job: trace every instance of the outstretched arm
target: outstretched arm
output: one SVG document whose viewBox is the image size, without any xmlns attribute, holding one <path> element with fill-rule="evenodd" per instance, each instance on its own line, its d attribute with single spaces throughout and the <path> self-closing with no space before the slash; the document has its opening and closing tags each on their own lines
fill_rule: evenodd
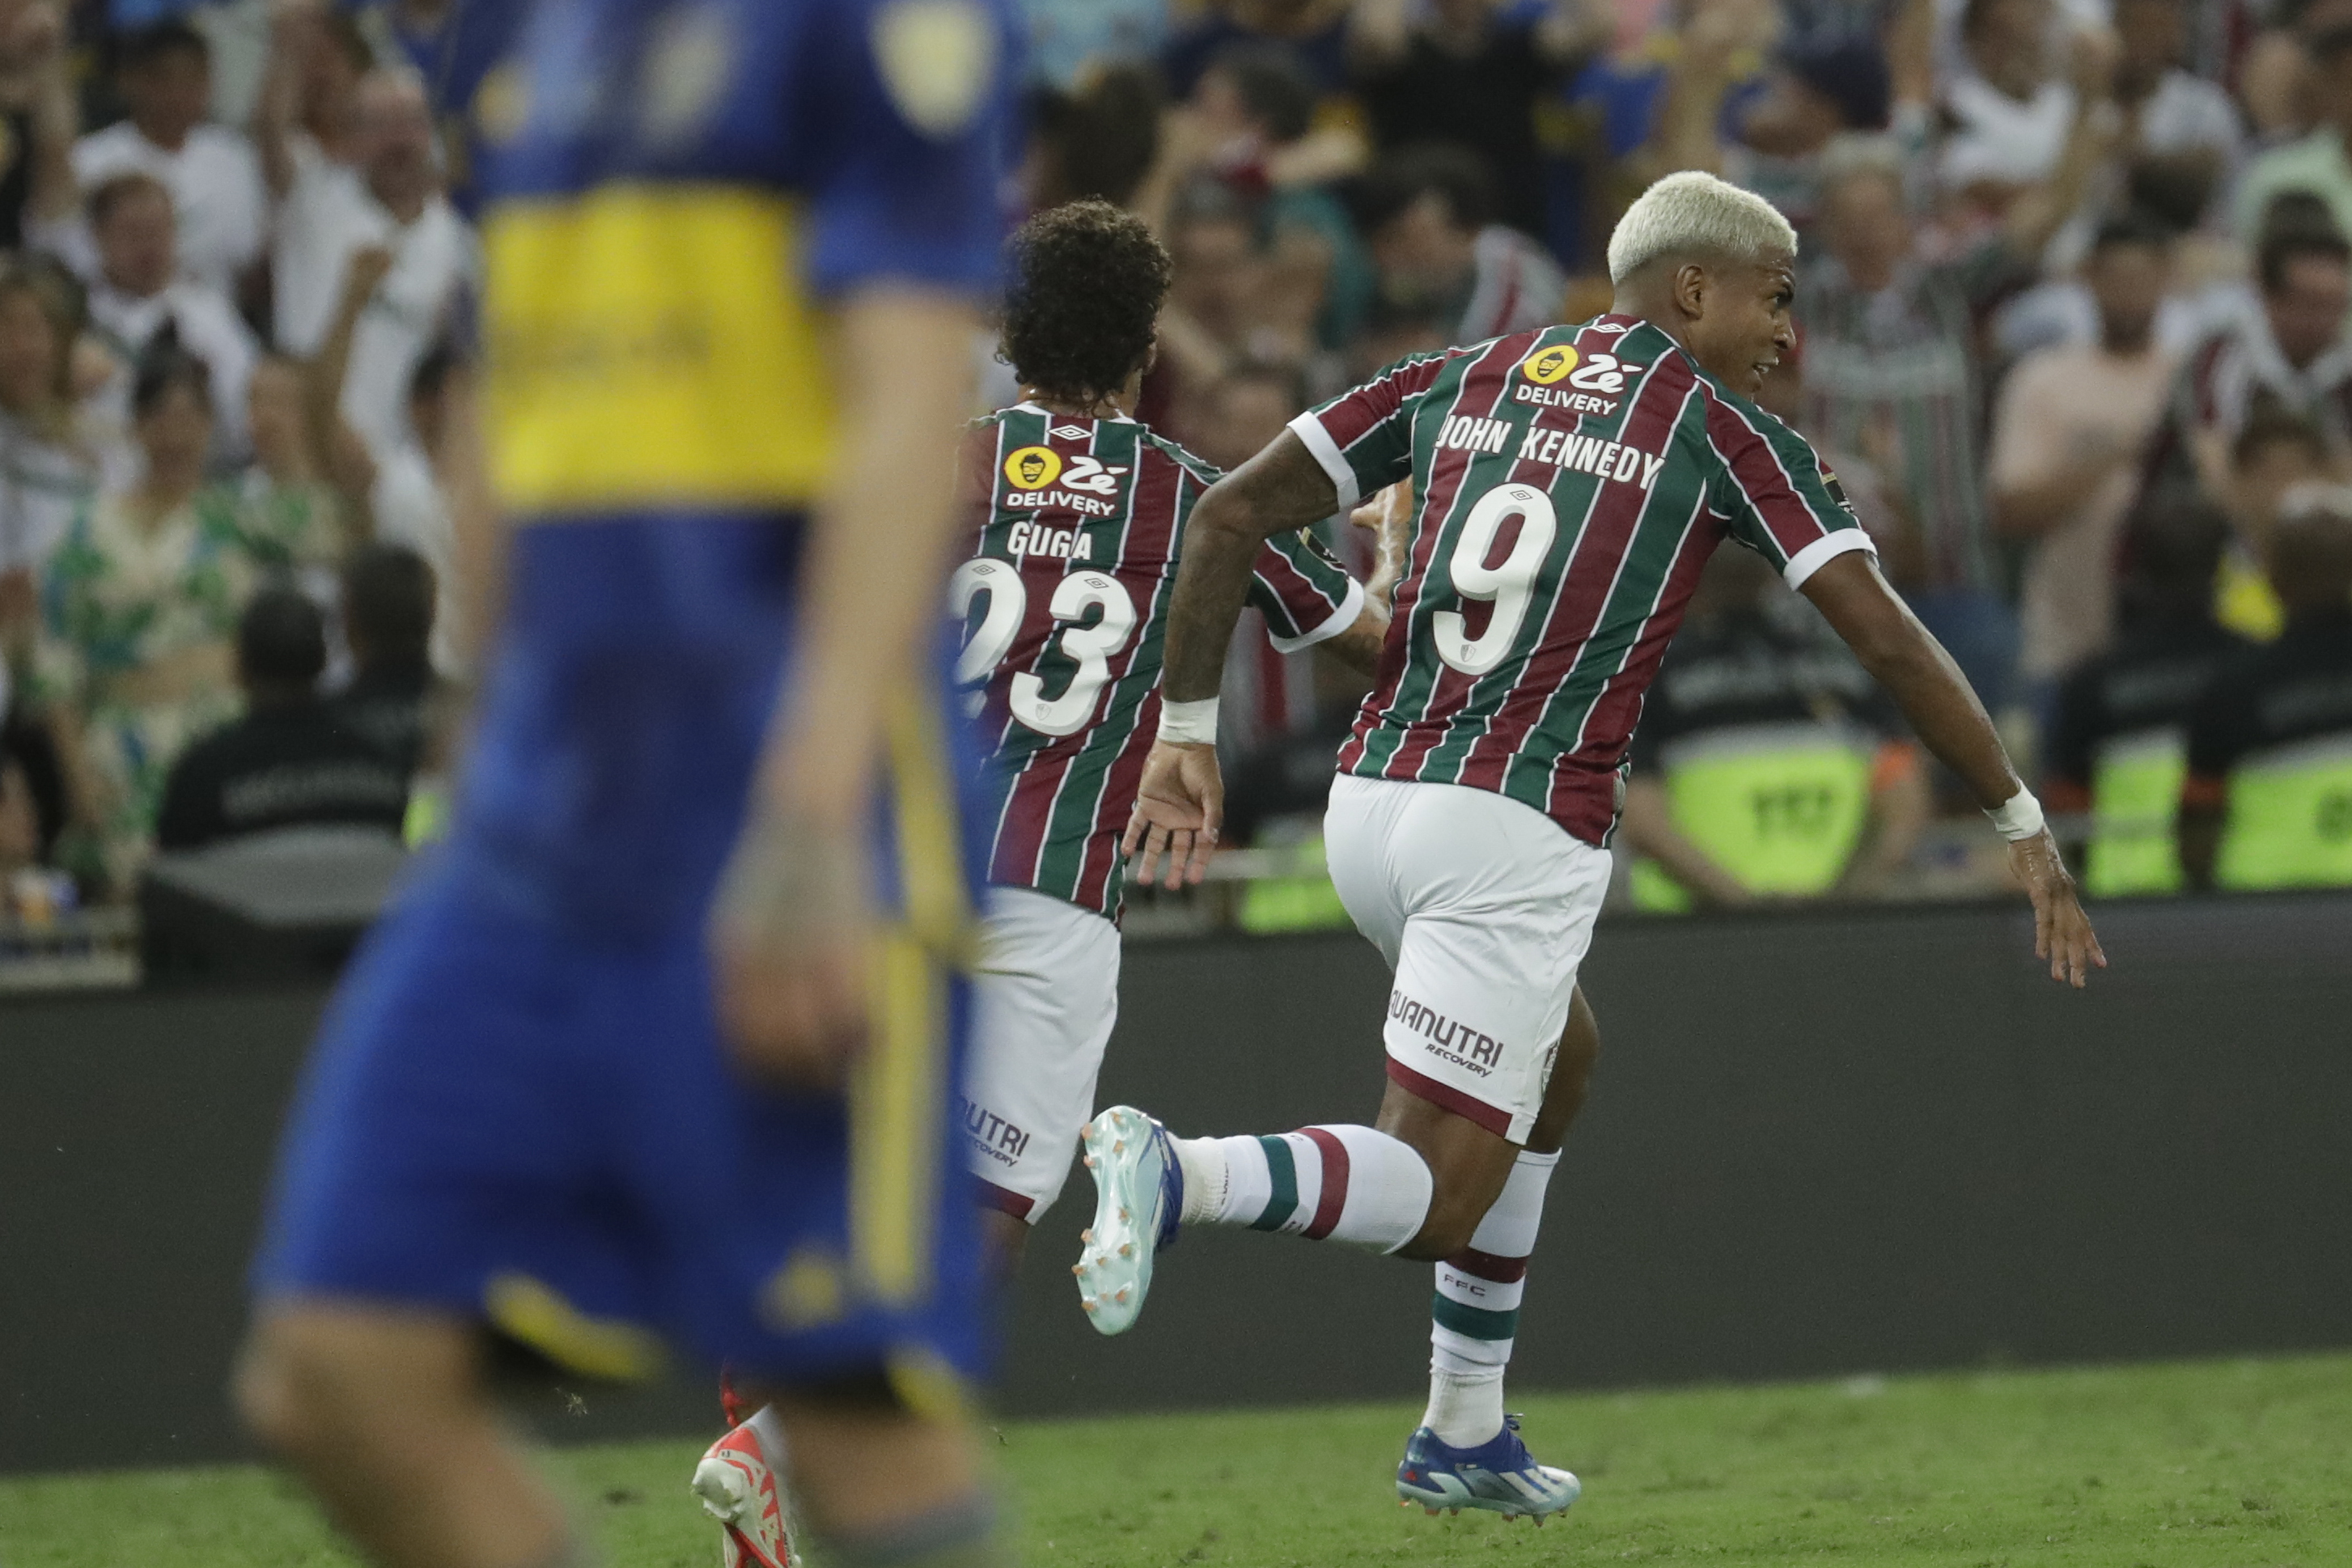
<svg viewBox="0 0 2352 1568">
<path fill-rule="evenodd" d="M 2001 811 L 2026 794 L 1986 712 L 1950 657 L 1888 587 L 1867 552 L 1851 552 L 1830 560 L 1806 579 L 1802 590 L 1869 671 L 1895 700 L 1922 742 L 1959 776 L 1980 805 L 1990 813 Z M 2011 868 L 2025 888 L 2036 915 L 2036 955 L 2050 962 L 2052 977 L 2082 986 L 2091 967 L 2105 967 L 2105 957 L 2054 841 L 2045 826 L 2010 841 Z"/>
<path fill-rule="evenodd" d="M 969 376 L 935 368 L 964 366 L 978 312 L 965 299 L 908 286 L 875 286 L 851 297 L 835 313 L 837 376 L 843 390 L 837 484 L 816 508 L 805 557 L 791 671 L 710 924 L 720 1016 L 745 1066 L 772 1079 L 819 1084 L 835 1079 L 864 1035 L 870 921 L 865 816 L 891 703 L 911 680 L 929 641 L 955 519 L 956 452 L 970 398 Z"/>
<path fill-rule="evenodd" d="M 1189 521 L 1166 633 L 1160 736 L 1148 756 L 1137 804 L 1123 843 L 1126 854 L 1141 853 L 1140 874 L 1150 880 L 1163 852 L 1169 856 L 1167 886 L 1202 879 L 1222 818 L 1222 785 L 1214 749 L 1214 708 L 1226 649 L 1246 595 L 1256 552 L 1267 538 L 1329 516 L 1337 504 L 1336 485 L 1296 435 L 1287 431 L 1202 495 Z"/>
<path fill-rule="evenodd" d="M 341 497 L 357 523 L 362 541 L 374 538 L 373 495 L 378 469 L 373 453 L 342 416 L 342 400 L 352 348 L 361 319 L 394 261 L 390 250 L 372 245 L 353 250 L 348 258 L 337 306 L 319 351 L 306 367 L 305 431 L 311 459 Z"/>
</svg>

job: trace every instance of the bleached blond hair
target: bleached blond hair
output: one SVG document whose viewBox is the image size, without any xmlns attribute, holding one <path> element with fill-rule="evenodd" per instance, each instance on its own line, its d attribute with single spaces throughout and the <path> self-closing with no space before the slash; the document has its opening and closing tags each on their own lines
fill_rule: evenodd
<svg viewBox="0 0 2352 1568">
<path fill-rule="evenodd" d="M 1718 257 L 1754 263 L 1796 255 L 1797 234 L 1781 213 L 1764 198 L 1702 171 L 1685 171 L 1661 177 L 1638 197 L 1616 226 L 1607 247 L 1608 271 L 1612 284 L 1621 283 L 1649 262 L 1669 256 Z"/>
</svg>

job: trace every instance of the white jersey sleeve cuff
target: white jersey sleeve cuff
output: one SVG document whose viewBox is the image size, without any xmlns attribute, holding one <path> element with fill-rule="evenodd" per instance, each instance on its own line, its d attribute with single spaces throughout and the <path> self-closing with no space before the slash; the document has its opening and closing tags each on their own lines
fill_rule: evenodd
<svg viewBox="0 0 2352 1568">
<path fill-rule="evenodd" d="M 1367 596 L 1363 584 L 1350 577 L 1347 594 L 1340 606 L 1324 622 L 1296 637 L 1285 637 L 1269 633 L 1269 641 L 1276 651 L 1286 654 L 1297 652 L 1335 637 L 1348 629 L 1361 614 Z"/>
<path fill-rule="evenodd" d="M 1336 510 L 1342 517 L 1360 504 L 1361 498 L 1354 471 L 1312 411 L 1298 415 L 1288 422 L 1287 428 L 1297 436 L 1334 483 L 1338 495 Z"/>
<path fill-rule="evenodd" d="M 1875 555 L 1875 542 L 1864 530 L 1854 527 L 1836 530 L 1807 545 L 1790 559 L 1783 570 L 1784 580 L 1791 590 L 1799 589 L 1820 568 L 1836 556 L 1856 550 L 1867 551 Z"/>
</svg>

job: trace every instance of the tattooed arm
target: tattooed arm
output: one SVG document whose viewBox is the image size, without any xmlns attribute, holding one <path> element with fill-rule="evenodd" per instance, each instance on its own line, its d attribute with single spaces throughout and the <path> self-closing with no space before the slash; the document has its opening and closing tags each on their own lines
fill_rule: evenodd
<svg viewBox="0 0 2352 1568">
<path fill-rule="evenodd" d="M 1307 526 L 1332 513 L 1338 502 L 1335 484 L 1297 436 L 1287 431 L 1210 489 L 1193 510 L 1187 531 L 1166 633 L 1162 702 L 1183 703 L 1215 698 L 1220 687 L 1224 656 L 1246 595 L 1257 551 L 1269 536 Z M 1149 880 L 1165 852 L 1168 887 L 1202 879 L 1222 818 L 1222 784 L 1213 741 L 1176 742 L 1162 739 L 1152 745 L 1124 843 L 1127 854 L 1141 853 L 1140 873 Z"/>
</svg>

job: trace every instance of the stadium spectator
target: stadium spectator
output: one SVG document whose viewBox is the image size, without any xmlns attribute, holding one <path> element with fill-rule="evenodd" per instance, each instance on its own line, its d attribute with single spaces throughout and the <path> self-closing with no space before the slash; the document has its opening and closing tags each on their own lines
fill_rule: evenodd
<svg viewBox="0 0 2352 1568">
<path fill-rule="evenodd" d="M 53 269 L 19 260 L 0 260 L 0 651 L 22 666 L 36 626 L 38 575 L 90 491 L 94 469 L 78 438 L 69 383 L 69 350 L 80 327 L 79 290 Z"/>
<path fill-rule="evenodd" d="M 2352 885 L 2352 488 L 2313 487 L 2289 496 L 2271 542 L 2271 578 L 2287 615 L 2280 637 L 2230 662 L 2216 676 L 2189 722 L 2187 781 L 2181 795 L 2179 851 L 2185 878 L 2192 888 L 2251 889 Z"/>
<path fill-rule="evenodd" d="M 1272 45 L 1234 45 L 1217 56 L 1202 76 L 1189 102 L 1171 113 L 1156 181 L 1186 184 L 1204 175 L 1221 182 L 1253 206 L 1276 287 L 1298 299 L 1321 301 L 1314 314 L 1318 342 L 1326 348 L 1342 344 L 1360 321 L 1375 289 L 1371 265 L 1347 209 L 1327 184 L 1360 172 L 1369 155 L 1363 138 L 1349 127 L 1315 128 L 1315 87 L 1288 52 Z"/>
<path fill-rule="evenodd" d="M 375 545 L 356 552 L 342 574 L 342 622 L 353 665 L 352 677 L 332 701 L 342 727 L 370 741 L 406 779 L 415 773 L 425 755 L 434 700 L 439 689 L 430 656 L 437 587 L 432 567 L 415 551 L 394 545 Z"/>
<path fill-rule="evenodd" d="M 238 532 L 233 498 L 204 481 L 214 422 L 210 395 L 201 364 L 177 353 L 154 356 L 141 373 L 132 400 L 143 465 L 141 479 L 131 489 L 106 488 L 76 519 L 47 566 L 46 623 L 36 686 L 58 730 L 74 794 L 84 879 L 125 893 L 149 847 L 168 764 L 189 741 L 235 714 L 233 641 L 238 612 L 257 577 Z"/>
<path fill-rule="evenodd" d="M 1842 137 L 1884 133 L 1898 136 L 1907 152 L 1924 149 L 1932 79 L 1922 66 L 1902 89 L 1916 96 L 1897 114 L 1897 84 L 1887 43 L 1904 41 L 1910 12 L 1921 9 L 1927 0 L 1910 0 L 1883 41 L 1874 27 L 1858 31 L 1827 24 L 1794 31 L 1783 45 L 1775 40 L 1780 10 L 1736 0 L 1707 0 L 1693 6 L 1674 40 L 1673 59 L 1663 74 L 1646 140 L 1625 161 L 1630 184 L 1684 169 L 1698 169 L 1722 175 L 1772 200 L 1801 235 L 1809 237 L 1818 216 L 1822 154 Z M 1770 58 L 1770 68 L 1759 72 L 1759 58 Z"/>
<path fill-rule="evenodd" d="M 351 5 L 353 26 L 368 43 L 375 63 L 410 74 L 424 88 L 432 128 L 446 156 L 446 175 L 454 201 L 470 211 L 478 143 L 495 122 L 511 120 L 522 87 L 513 73 L 499 69 L 510 54 L 517 32 L 532 7 L 529 0 L 358 0 Z M 723 50 L 729 39 L 708 35 L 690 43 Z"/>
<path fill-rule="evenodd" d="M 1235 468 L 1276 439 L 1307 401 L 1296 369 L 1283 365 L 1246 361 L 1237 363 L 1203 391 L 1185 419 L 1192 451 L 1224 470 Z"/>
<path fill-rule="evenodd" d="M 2010 700 L 2016 636 L 2012 611 L 2000 594 L 1988 538 L 1979 420 L 1985 375 L 1975 349 L 1979 315 L 2000 293 L 2028 277 L 2052 234 L 2076 205 L 2100 150 L 2093 114 L 2080 114 L 2054 177 L 2011 203 L 2000 228 L 1948 261 L 1932 261 L 1920 247 L 1905 196 L 1905 150 L 1890 139 L 1849 139 L 1833 149 L 1823 170 L 1822 224 L 1826 253 L 1800 268 L 1798 313 L 1804 323 L 1802 426 L 1823 448 L 1868 458 L 1919 537 L 1921 575 L 1906 588 L 1914 607 L 1956 658 L 1982 700 L 1997 711 Z"/>
<path fill-rule="evenodd" d="M 1362 134 L 1349 124 L 1317 125 L 1318 104 L 1316 86 L 1291 51 L 1270 44 L 1235 44 L 1215 55 L 1175 117 L 1187 123 L 1182 140 L 1198 143 L 1198 160 L 1245 194 L 1295 190 L 1361 172 L 1370 153 Z"/>
<path fill-rule="evenodd" d="M 2309 193 L 2324 201 L 2339 233 L 2352 234 L 2352 17 L 2345 17 L 2319 32 L 2308 44 L 2310 78 L 2304 98 L 2317 112 L 2318 123 L 2301 138 L 2260 154 L 2248 167 L 2236 196 L 2239 230 L 2250 244 L 2259 244 L 2274 198 L 2285 192 Z"/>
<path fill-rule="evenodd" d="M 2183 68 L 2189 37 L 2186 0 L 2116 0 L 2113 14 L 2117 43 L 2115 97 L 2125 116 L 2124 157 L 2147 169 L 2139 177 L 2167 179 L 2203 198 L 2189 204 L 2201 213 L 2235 169 L 2244 152 L 2245 138 L 2237 110 L 2224 89 Z"/>
<path fill-rule="evenodd" d="M 257 148 L 269 191 L 282 200 L 307 165 L 320 163 L 349 168 L 358 162 L 357 96 L 360 82 L 375 63 L 373 53 L 352 11 L 309 5 L 281 5 L 272 8 L 268 53 L 256 108 Z"/>
<path fill-rule="evenodd" d="M 304 825 L 353 825 L 399 832 L 406 804 L 407 773 L 371 740 L 346 726 L 317 693 L 326 658 L 323 620 L 310 598 L 291 589 L 267 589 L 256 595 L 237 621 L 236 679 L 246 703 L 243 716 L 194 741 L 173 765 L 163 788 L 155 831 L 158 849 L 184 850 L 257 832 Z"/>
<path fill-rule="evenodd" d="M 283 200 L 276 257 L 276 340 L 279 348 L 299 354 L 317 353 L 332 321 L 353 253 L 381 247 L 393 258 L 352 336 L 341 401 L 342 415 L 379 459 L 404 441 L 407 393 L 418 365 L 447 328 L 454 308 L 478 274 L 474 235 L 444 195 L 424 85 L 404 69 L 378 69 L 362 80 L 358 92 L 357 174 L 323 162 L 300 165 Z M 265 142 L 289 131 L 282 122 L 264 130 Z"/>
<path fill-rule="evenodd" d="M 2273 408 L 2308 420 L 2339 458 L 2352 444 L 2352 340 L 2345 331 L 2347 310 L 2352 310 L 2352 247 L 2335 229 L 2289 222 L 2273 225 L 2259 248 L 2256 269 L 2261 308 L 2242 314 L 2189 357 L 2176 382 L 2147 457 L 2142 494 L 2165 500 L 2193 489 L 2223 505 L 2230 500 L 2229 454 L 2233 442 L 2263 408 Z"/>
<path fill-rule="evenodd" d="M 15 248 L 26 243 L 28 230 L 67 216 L 79 200 L 71 152 L 80 124 L 67 44 L 65 23 L 58 6 L 47 0 L 29 0 L 0 11 L 0 248 Z"/>
<path fill-rule="evenodd" d="M 1537 5 L 1513 5 L 1502 0 L 1360 0 L 1350 19 L 1349 45 L 1354 83 L 1380 146 L 1387 152 L 1433 142 L 1463 147 L 1480 159 L 1494 191 L 1494 216 L 1530 237 L 1549 232 L 1537 132 L 1539 106 L 1555 95 L 1563 78 L 1606 42 L 1612 20 L 1605 5 L 1586 0 L 1547 0 Z"/>
<path fill-rule="evenodd" d="M 1346 90 L 1348 23 L 1356 0 L 1206 0 L 1193 16 L 1176 30 L 1161 54 L 1160 62 L 1169 85 L 1181 97 L 1188 97 L 1212 60 L 1234 44 L 1274 43 L 1290 51 L 1313 82 L 1319 97 L 1330 98 Z"/>
<path fill-rule="evenodd" d="M 91 191 L 118 174 L 141 172 L 160 180 L 171 193 L 177 218 L 179 266 L 187 276 L 230 298 L 237 297 L 244 272 L 261 258 L 269 221 L 268 196 L 253 146 L 240 132 L 205 121 L 210 89 L 210 51 L 203 37 L 181 21 L 167 19 L 130 37 L 122 46 L 118 79 L 130 119 L 83 137 L 74 147 L 72 167 L 83 191 Z M 96 258 L 86 237 L 62 238 L 59 250 L 85 278 L 94 275 Z"/>
<path fill-rule="evenodd" d="M 1159 158 L 1166 96 L 1155 71 L 1136 66 L 1112 66 L 1067 89 L 1043 89 L 1030 98 L 1029 139 L 1020 182 L 1029 208 L 1036 212 L 1090 197 L 1137 209 L 1150 220 L 1164 222 L 1168 189 L 1161 188 L 1149 205 L 1139 195 Z"/>
<path fill-rule="evenodd" d="M 2239 635 L 2262 643 L 2273 640 L 2284 626 L 2284 610 L 2270 585 L 2267 565 L 2270 541 L 2284 499 L 2297 489 L 2326 479 L 2338 468 L 2320 430 L 2306 419 L 2273 407 L 2256 412 L 2231 448 L 2228 502 L 2224 509 L 2231 521 L 2233 537 L 2222 559 L 2215 597 L 2216 614 L 2221 624 Z"/>
<path fill-rule="evenodd" d="M 1243 199 L 1219 182 L 1199 180 L 1179 194 L 1167 224 L 1168 245 L 1174 265 L 1171 293 L 1160 322 L 1159 362 L 1146 384 L 1142 410 L 1187 406 L 1203 387 L 1213 384 L 1230 365 L 1243 359 L 1283 360 L 1295 356 L 1305 344 L 1281 342 L 1268 324 L 1265 306 L 1270 269 L 1252 213 Z"/>
<path fill-rule="evenodd" d="M 131 389 L 138 367 L 157 344 L 168 342 L 205 364 L 220 414 L 217 435 L 224 455 L 240 459 L 249 448 L 245 397 L 257 353 L 254 339 L 229 298 L 205 283 L 183 275 L 177 266 L 175 220 L 170 192 L 153 176 L 134 172 L 110 177 L 90 193 L 87 211 L 100 264 L 87 300 L 91 329 L 113 359 L 113 374 L 90 403 L 110 430 L 128 430 Z"/>
<path fill-rule="evenodd" d="M 51 858 L 65 820 L 65 792 L 52 741 L 45 728 L 9 710 L 5 691 L 0 691 L 0 919 L 38 924 L 76 901 L 77 892 L 70 878 L 52 868 Z"/>
<path fill-rule="evenodd" d="M 1433 145 L 1404 150 L 1384 159 L 1365 180 L 1359 217 L 1377 273 L 1380 300 L 1391 309 L 1423 311 L 1453 323 L 1448 342 L 1461 344 L 1559 321 L 1567 282 L 1544 248 L 1517 229 L 1493 220 L 1493 183 L 1475 157 L 1458 148 Z"/>
<path fill-rule="evenodd" d="M 338 568 L 355 540 L 363 536 L 368 518 L 363 487 L 355 490 L 332 481 L 337 467 L 320 447 L 311 409 L 333 406 L 331 392 L 318 384 L 307 364 L 275 353 L 259 360 L 249 380 L 247 405 L 254 458 L 238 478 L 236 489 L 237 527 L 247 550 L 263 565 L 294 571 L 316 600 L 324 585 L 315 574 Z M 344 472 L 364 457 L 356 453 L 346 461 Z"/>
<path fill-rule="evenodd" d="M 2018 195 L 2053 174 L 2081 110 L 2079 91 L 2060 68 L 2051 0 L 1967 0 L 1960 21 L 1961 67 L 1941 86 L 1940 107 L 1948 124 L 1936 158 L 1937 179 L 1943 190 L 1970 206 L 1998 214 Z M 2089 39 L 2080 34 L 2069 41 L 2078 53 L 2089 53 Z"/>
<path fill-rule="evenodd" d="M 429 563 L 439 584 L 440 605 L 435 644 L 435 661 L 446 671 L 458 668 L 454 636 L 457 580 L 450 510 L 441 472 L 450 384 L 459 369 L 458 357 L 446 342 L 431 346 L 415 366 L 408 388 L 405 414 L 395 442 L 387 448 L 374 449 L 342 416 L 349 399 L 337 400 L 333 389 L 343 385 L 359 325 L 392 261 L 389 251 L 365 247 L 352 255 L 341 296 L 321 348 L 310 368 L 308 398 L 311 447 L 351 517 L 367 537 L 415 550 Z"/>
<path fill-rule="evenodd" d="M 1889 131 L 1893 113 L 1892 87 L 1885 49 L 1874 37 L 1832 32 L 1801 37 L 1783 52 L 1758 94 L 1738 118 L 1738 136 L 1724 147 L 1719 174 L 1774 202 L 1802 236 L 1809 236 L 1818 213 L 1822 156 L 1838 137 Z"/>
<path fill-rule="evenodd" d="M 2153 325 L 2166 289 L 2168 236 L 2148 224 L 2121 219 L 2102 228 L 2085 268 L 2101 324 L 2097 343 L 2038 350 L 2013 368 L 2000 391 L 1989 461 L 1991 516 L 2000 531 L 2032 543 L 2021 585 L 2020 671 L 2030 687 L 2046 687 L 2070 668 L 2106 647 L 2114 623 L 2112 565 L 2125 516 L 2137 489 L 2138 458 L 2162 409 L 2177 361 L 2154 342 Z"/>
<path fill-rule="evenodd" d="M 2173 892 L 2183 885 L 2175 841 L 2177 813 L 2186 770 L 2185 724 L 2220 668 L 2248 646 L 2214 618 L 2212 585 L 2231 529 L 2211 506 L 2191 500 L 2161 507 L 2136 521 L 2133 575 L 2123 584 L 2125 630 L 2115 647 L 2071 673 L 2060 690 L 2045 741 L 2044 808 L 2059 815 L 2095 814 L 2095 826 L 2070 846 L 2089 891 L 2102 897 Z"/>
<path fill-rule="evenodd" d="M 1633 893 L 1640 906 L 1660 911 L 1747 902 L 1758 898 L 1864 897 L 1879 893 L 1909 857 L 1932 805 L 1918 748 L 1863 668 L 1821 627 L 1794 620 L 1770 564 L 1744 549 L 1724 549 L 1710 561 L 1646 703 L 1633 747 L 1622 821 L 1626 841 L 1634 852 Z"/>
</svg>

